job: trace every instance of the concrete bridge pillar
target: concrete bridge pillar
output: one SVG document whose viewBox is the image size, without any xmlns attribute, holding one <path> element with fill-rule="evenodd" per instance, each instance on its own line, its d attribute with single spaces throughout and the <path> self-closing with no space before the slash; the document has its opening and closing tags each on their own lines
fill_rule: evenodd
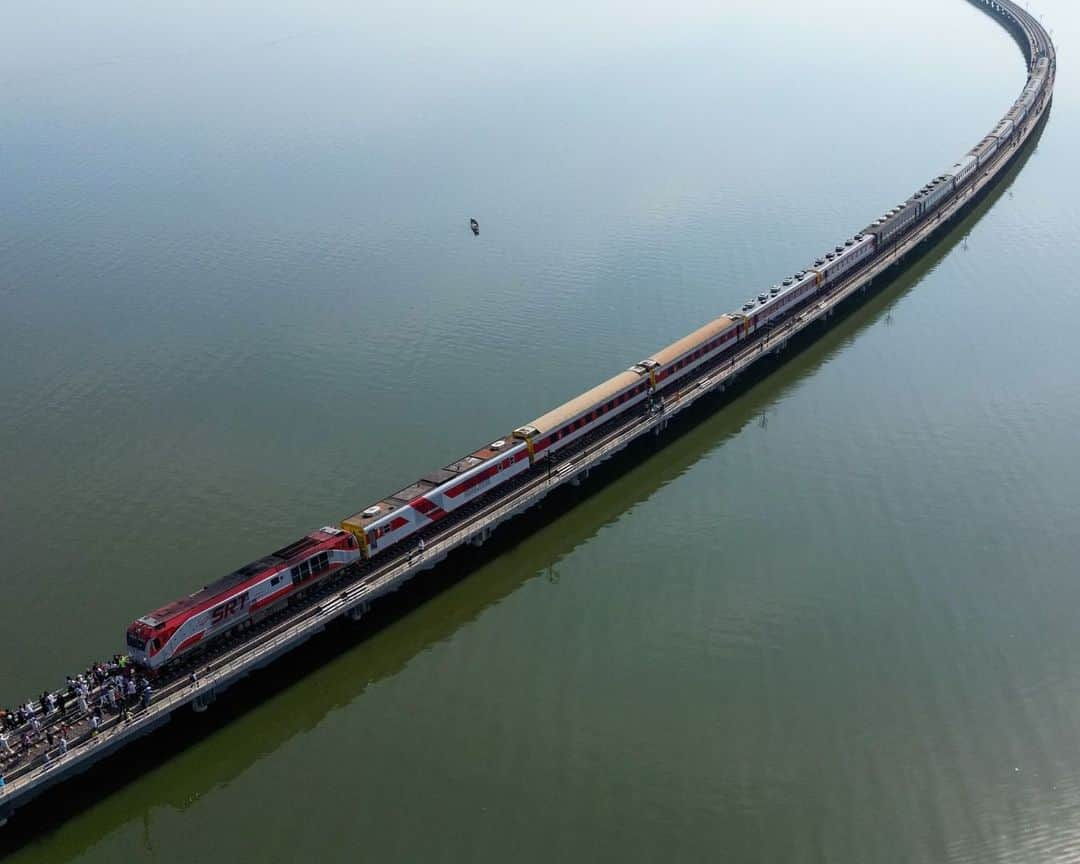
<svg viewBox="0 0 1080 864">
<path fill-rule="evenodd" d="M 217 694 L 211 687 L 199 693 L 191 703 L 193 711 L 197 713 L 201 713 L 207 710 L 211 704 L 216 701 Z"/>
<path fill-rule="evenodd" d="M 347 610 L 345 614 L 350 620 L 357 621 L 361 620 L 366 615 L 370 608 L 370 603 L 366 602 L 363 602 Z"/>
</svg>

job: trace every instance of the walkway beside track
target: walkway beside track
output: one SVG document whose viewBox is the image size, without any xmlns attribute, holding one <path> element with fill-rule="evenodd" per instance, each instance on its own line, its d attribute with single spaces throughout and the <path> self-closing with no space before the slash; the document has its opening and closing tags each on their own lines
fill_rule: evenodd
<svg viewBox="0 0 1080 864">
<path fill-rule="evenodd" d="M 566 483 L 578 484 L 594 468 L 646 434 L 661 434 L 673 417 L 698 402 L 702 397 L 722 391 L 762 359 L 783 350 L 789 341 L 820 320 L 830 317 L 834 310 L 945 229 L 997 180 L 1039 127 L 1051 103 L 1054 69 L 1052 64 L 1046 97 L 1017 144 L 998 152 L 975 182 L 946 204 L 935 219 L 918 227 L 886 255 L 878 257 L 769 332 L 754 336 L 746 346 L 665 397 L 662 410 L 655 413 L 640 412 L 614 420 L 611 427 L 571 453 L 526 474 L 496 499 L 471 507 L 460 518 L 435 525 L 424 534 L 425 550 L 403 549 L 394 557 L 380 558 L 346 569 L 344 580 L 300 610 L 291 610 L 249 639 L 200 662 L 195 680 L 185 676 L 160 688 L 149 706 L 125 720 L 122 716 L 109 718 L 93 736 L 84 717 L 75 719 L 68 752 L 46 764 L 36 755 L 6 774 L 7 785 L 0 787 L 0 826 L 17 808 L 61 781 L 82 772 L 106 756 L 166 723 L 178 709 L 188 705 L 203 711 L 228 687 L 324 630 L 329 623 L 341 617 L 361 618 L 377 598 L 396 590 L 419 573 L 437 565 L 453 550 L 466 544 L 482 545 L 499 524 L 540 502 L 550 492 Z M 1029 63 L 1041 51 L 1052 50 L 1047 34 L 1033 17 L 1007 0 L 971 0 L 1002 21 L 1022 45 Z M 1005 7 L 1022 22 L 1019 26 L 1001 14 Z"/>
</svg>

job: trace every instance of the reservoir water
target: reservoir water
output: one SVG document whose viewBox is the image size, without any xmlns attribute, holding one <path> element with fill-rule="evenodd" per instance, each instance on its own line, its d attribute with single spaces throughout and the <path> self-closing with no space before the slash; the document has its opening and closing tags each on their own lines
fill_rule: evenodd
<svg viewBox="0 0 1080 864">
<path fill-rule="evenodd" d="M 54 2 L 9 5 L 0 37 L 0 550 L 0 704 L 10 704 L 119 649 L 129 620 L 319 525 L 332 523 L 637 361 L 800 268 L 945 169 L 992 127 L 1024 86 L 1024 64 L 1014 41 L 989 18 L 962 0 L 626 4 L 603 0 L 521 7 L 485 1 L 206 3 Z M 1048 861 L 1080 855 L 1080 500 L 1077 255 L 1077 73 L 1067 60 L 1080 38 L 1080 14 L 1068 0 L 1035 0 L 1062 52 L 1051 121 L 1023 169 L 935 252 L 767 379 L 465 578 L 325 662 L 12 851 L 17 862 L 346 861 Z"/>
</svg>

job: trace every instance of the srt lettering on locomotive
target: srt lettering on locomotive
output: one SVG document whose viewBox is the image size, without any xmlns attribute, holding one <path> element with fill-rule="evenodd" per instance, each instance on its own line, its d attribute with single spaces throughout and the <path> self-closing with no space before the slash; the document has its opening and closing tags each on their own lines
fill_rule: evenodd
<svg viewBox="0 0 1080 864">
<path fill-rule="evenodd" d="M 246 591 L 240 595 L 229 600 L 213 609 L 211 616 L 212 625 L 217 625 L 225 621 L 246 607 L 248 599 L 248 592 Z"/>
</svg>

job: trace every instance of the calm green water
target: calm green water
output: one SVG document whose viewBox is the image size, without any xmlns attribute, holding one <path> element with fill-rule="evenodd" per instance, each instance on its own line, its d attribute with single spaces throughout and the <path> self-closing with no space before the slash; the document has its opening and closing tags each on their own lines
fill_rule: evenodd
<svg viewBox="0 0 1080 864">
<path fill-rule="evenodd" d="M 993 125 L 1023 86 L 1023 61 L 1005 31 L 961 0 L 693 3 L 416 3 L 199 3 L 173 7 L 109 0 L 19 4 L 0 28 L 0 543 L 5 559 L 0 617 L 0 701 L 15 701 L 119 646 L 126 621 L 318 525 L 335 521 L 636 361 L 810 260 L 946 167 Z M 761 384 L 465 580 L 15 853 L 13 861 L 1049 861 L 1080 855 L 1080 640 L 1077 283 L 1077 74 L 1066 58 L 1080 36 L 1080 15 L 1067 0 L 1037 0 L 1064 51 L 1054 112 L 1037 151 L 1005 193 L 929 260 Z"/>
</svg>

